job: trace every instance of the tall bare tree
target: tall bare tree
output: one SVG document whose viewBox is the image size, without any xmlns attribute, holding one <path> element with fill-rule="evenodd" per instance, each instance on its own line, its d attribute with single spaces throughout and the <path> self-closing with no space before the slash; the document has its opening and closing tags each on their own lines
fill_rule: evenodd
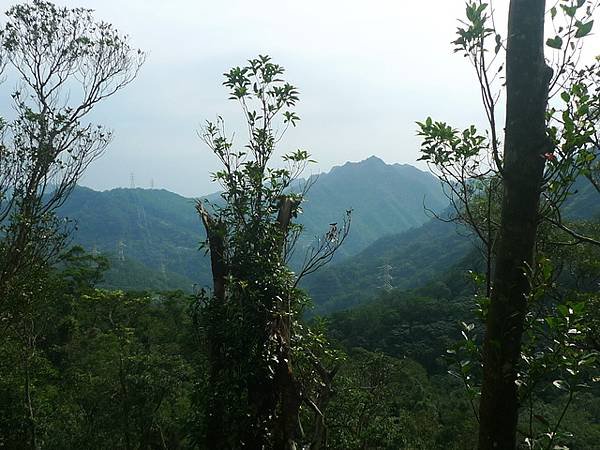
<svg viewBox="0 0 600 450">
<path fill-rule="evenodd" d="M 6 74 L 18 76 L 17 88 L 11 95 L 16 117 L 3 125 L 0 149 L 0 221 L 3 230 L 0 245 L 0 299 L 16 275 L 34 262 L 45 263 L 55 257 L 63 245 L 66 224 L 55 217 L 54 212 L 66 199 L 89 164 L 103 153 L 111 138 L 111 132 L 100 125 L 85 122 L 85 118 L 97 104 L 128 85 L 136 77 L 145 55 L 129 45 L 127 37 L 122 35 L 108 23 L 95 21 L 90 10 L 61 8 L 42 0 L 14 6 L 6 12 L 7 19 L 1 31 L 1 43 L 8 69 Z"/>
</svg>

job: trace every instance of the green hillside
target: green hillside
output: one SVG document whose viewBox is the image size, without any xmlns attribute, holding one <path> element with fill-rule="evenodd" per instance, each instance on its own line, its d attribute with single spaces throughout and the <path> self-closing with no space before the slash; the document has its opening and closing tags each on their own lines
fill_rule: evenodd
<svg viewBox="0 0 600 450">
<path fill-rule="evenodd" d="M 60 211 L 62 215 L 74 220 L 77 226 L 73 241 L 88 249 L 111 256 L 117 262 L 123 257 L 140 270 L 128 268 L 131 279 L 125 283 L 125 274 L 114 266 L 106 276 L 110 286 L 148 287 L 144 280 L 148 278 L 157 279 L 174 274 L 170 285 L 189 289 L 192 285 L 207 286 L 211 282 L 208 260 L 199 248 L 205 233 L 194 209 L 194 200 L 164 190 L 150 189 L 116 189 L 100 192 L 79 186 Z M 304 236 L 298 243 L 297 259 L 301 259 L 304 251 L 314 238 L 327 230 L 330 223 L 340 221 L 347 209 L 353 209 L 351 233 L 338 256 L 340 260 L 358 253 L 382 236 L 397 233 L 422 224 L 429 219 L 422 205 L 437 211 L 441 210 L 446 203 L 437 180 L 430 174 L 408 165 L 389 165 L 374 156 L 364 161 L 345 164 L 319 176 L 309 192 L 303 213 L 298 220 L 306 226 Z M 219 195 L 213 194 L 208 199 L 217 200 Z"/>
<path fill-rule="evenodd" d="M 116 289 L 126 291 L 139 291 L 143 285 L 148 290 L 159 292 L 180 290 L 188 292 L 192 290 L 195 284 L 188 278 L 182 275 L 168 271 L 162 268 L 158 270 L 152 269 L 135 260 L 126 259 L 110 258 L 110 269 L 103 275 L 103 287 L 109 289 Z"/>
<path fill-rule="evenodd" d="M 360 253 L 337 264 L 332 265 L 306 279 L 302 286 L 310 292 L 316 306 L 316 312 L 323 313 L 352 307 L 366 302 L 382 293 L 384 266 L 389 265 L 388 273 L 392 278 L 389 282 L 394 289 L 409 289 L 425 284 L 454 266 L 474 248 L 465 230 L 454 225 L 436 220 L 432 220 L 419 227 L 401 233 L 381 238 Z"/>
<path fill-rule="evenodd" d="M 434 211 L 440 211 L 447 206 L 447 200 L 442 194 L 439 182 L 430 173 L 422 171 L 412 166 L 399 164 L 389 165 L 377 157 L 373 156 L 356 164 L 349 162 L 339 167 L 335 167 L 327 174 L 321 175 L 308 193 L 308 200 L 304 206 L 304 214 L 299 218 L 306 228 L 304 243 L 314 236 L 322 233 L 329 223 L 337 222 L 341 219 L 346 209 L 353 209 L 351 232 L 340 253 L 347 256 L 356 254 L 378 239 L 386 235 L 398 233 L 420 225 L 430 219 L 425 212 L 424 206 Z"/>
<path fill-rule="evenodd" d="M 162 273 L 175 274 L 178 281 L 170 281 L 178 287 L 191 287 L 192 283 L 207 284 L 209 279 L 209 271 L 208 262 L 199 250 L 199 245 L 202 238 L 202 227 L 195 214 L 193 201 L 165 190 L 121 189 L 99 192 L 90 189 L 79 187 L 73 193 L 69 200 L 61 209 L 61 214 L 75 221 L 77 227 L 73 237 L 74 242 L 83 245 L 86 249 L 110 256 L 113 260 L 118 261 L 123 257 L 132 265 L 127 268 L 128 280 L 119 264 L 113 266 L 107 277 L 111 285 L 126 286 L 135 289 L 146 287 L 148 281 L 162 277 Z"/>
<path fill-rule="evenodd" d="M 347 163 L 319 176 L 311 189 L 299 220 L 305 227 L 305 232 L 298 244 L 297 259 L 301 258 L 305 247 L 331 223 L 340 220 L 346 209 L 353 209 L 351 233 L 333 264 L 304 280 L 303 284 L 314 300 L 317 312 L 333 311 L 364 303 L 382 291 L 384 266 L 390 265 L 391 284 L 394 288 L 408 289 L 423 285 L 457 263 L 473 250 L 467 230 L 429 218 L 423 206 L 439 212 L 446 204 L 437 180 L 430 174 L 408 165 L 388 165 L 378 158 L 372 157 L 357 163 Z M 149 286 L 189 290 L 194 286 L 210 286 L 210 269 L 208 260 L 199 248 L 205 233 L 194 209 L 194 199 L 186 198 L 165 190 L 151 189 L 116 189 L 100 192 L 79 186 L 61 210 L 62 214 L 75 220 L 77 227 L 73 240 L 89 250 L 108 255 L 114 261 L 105 278 L 107 286 L 133 290 Z M 564 212 L 567 217 L 580 220 L 600 215 L 600 206 L 592 187 L 586 180 L 580 180 L 565 205 Z M 218 200 L 218 194 L 212 194 L 209 199 Z M 122 255 L 129 264 L 120 263 Z"/>
<path fill-rule="evenodd" d="M 465 227 L 433 219 L 422 225 L 397 234 L 381 237 L 359 253 L 342 261 L 335 263 L 307 278 L 303 283 L 303 287 L 308 290 L 315 304 L 315 313 L 326 313 L 366 303 L 382 294 L 383 288 L 384 266 L 389 265 L 388 274 L 392 277 L 390 281 L 392 287 L 401 290 L 410 289 L 424 285 L 439 278 L 451 268 L 460 263 L 466 268 L 474 268 L 478 260 L 478 252 L 474 245 L 477 240 L 470 237 L 470 233 Z M 586 220 L 600 216 L 600 204 L 597 193 L 588 181 L 583 178 L 576 183 L 572 194 L 563 206 L 563 216 L 569 220 Z"/>
</svg>

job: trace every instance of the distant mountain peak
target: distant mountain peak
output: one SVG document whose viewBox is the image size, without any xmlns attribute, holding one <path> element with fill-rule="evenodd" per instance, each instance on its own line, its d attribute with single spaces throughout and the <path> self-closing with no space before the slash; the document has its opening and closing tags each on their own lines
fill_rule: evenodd
<svg viewBox="0 0 600 450">
<path fill-rule="evenodd" d="M 343 170 L 352 169 L 379 168 L 384 168 L 389 166 L 382 159 L 374 155 L 373 155 L 365 159 L 357 162 L 349 161 L 340 166 L 336 166 L 332 167 L 330 173 L 338 172 L 341 168 Z"/>
<path fill-rule="evenodd" d="M 368 164 L 387 165 L 382 159 L 374 155 L 373 155 L 358 163 L 359 164 Z"/>
<path fill-rule="evenodd" d="M 388 166 L 388 164 L 377 156 L 373 155 L 365 159 L 357 162 L 353 162 L 349 161 L 342 165 L 341 167 L 353 166 L 358 167 L 381 167 Z"/>
</svg>

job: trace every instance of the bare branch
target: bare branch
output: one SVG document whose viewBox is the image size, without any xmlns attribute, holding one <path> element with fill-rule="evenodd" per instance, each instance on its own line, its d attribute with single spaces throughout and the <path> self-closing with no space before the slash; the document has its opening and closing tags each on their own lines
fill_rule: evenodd
<svg viewBox="0 0 600 450">
<path fill-rule="evenodd" d="M 349 234 L 351 222 L 351 210 L 347 210 L 341 226 L 339 228 L 337 223 L 332 223 L 328 232 L 316 240 L 316 245 L 308 249 L 305 255 L 304 261 L 293 286 L 296 287 L 302 278 L 310 274 L 315 272 L 330 262 Z"/>
</svg>

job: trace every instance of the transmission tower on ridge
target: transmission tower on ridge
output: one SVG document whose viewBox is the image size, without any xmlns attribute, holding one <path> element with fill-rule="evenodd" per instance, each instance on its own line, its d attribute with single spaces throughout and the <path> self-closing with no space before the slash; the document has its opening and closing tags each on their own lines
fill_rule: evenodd
<svg viewBox="0 0 600 450">
<path fill-rule="evenodd" d="M 378 268 L 382 269 L 382 273 L 379 278 L 380 278 L 383 284 L 382 284 L 381 288 L 387 292 L 389 292 L 394 289 L 393 285 L 392 284 L 393 276 L 391 275 L 391 271 L 393 268 L 390 264 L 386 264 Z"/>
<path fill-rule="evenodd" d="M 123 240 L 120 240 L 117 244 L 117 248 L 118 260 L 123 261 L 125 261 L 125 254 L 124 250 L 126 246 L 126 245 Z"/>
<path fill-rule="evenodd" d="M 135 189 L 135 181 L 134 174 L 132 171 L 130 174 L 130 187 L 131 189 Z"/>
</svg>

